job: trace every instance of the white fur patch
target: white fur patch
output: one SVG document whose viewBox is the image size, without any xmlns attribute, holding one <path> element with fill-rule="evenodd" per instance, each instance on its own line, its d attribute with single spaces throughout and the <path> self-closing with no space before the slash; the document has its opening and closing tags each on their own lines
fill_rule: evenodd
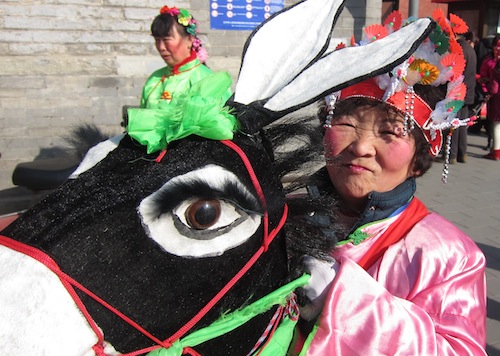
<svg viewBox="0 0 500 356">
<path fill-rule="evenodd" d="M 96 336 L 68 293 L 61 283 L 58 277 L 42 264 L 28 256 L 0 245 L 0 355 L 72 356 L 95 355 L 92 346 L 98 341 Z"/>
<path fill-rule="evenodd" d="M 200 180 L 206 183 L 211 189 L 220 190 L 229 181 L 238 186 L 241 193 L 254 200 L 255 199 L 240 181 L 235 174 L 219 166 L 209 165 L 197 170 L 176 177 L 169 181 L 158 191 L 149 196 L 142 201 L 138 209 L 140 216 L 149 236 L 168 252 L 177 256 L 192 257 L 205 257 L 222 255 L 226 251 L 242 244 L 252 236 L 261 224 L 261 216 L 255 213 L 248 213 L 235 206 L 229 199 L 220 201 L 222 210 L 221 215 L 217 223 L 209 229 L 201 231 L 190 228 L 184 217 L 184 212 L 197 197 L 186 197 L 186 201 L 182 202 L 172 211 L 159 215 L 155 201 L 159 194 L 170 186 L 177 184 L 188 184 L 193 180 Z M 191 233 L 183 234 L 173 222 L 177 219 Z M 212 238 L 202 238 L 207 233 L 213 234 L 215 230 L 222 233 L 215 232 L 216 236 Z"/>
<path fill-rule="evenodd" d="M 96 145 L 89 150 L 80 164 L 74 172 L 70 175 L 69 179 L 76 179 L 82 173 L 90 169 L 102 160 L 112 151 L 117 148 L 120 142 L 126 134 L 122 134 L 113 137 Z"/>
<path fill-rule="evenodd" d="M 310 0 L 298 3 L 291 7 L 287 8 L 262 25 L 247 42 L 248 46 L 244 55 L 235 92 L 235 101 L 245 104 L 261 99 L 265 99 L 271 97 L 293 80 L 311 61 L 319 55 L 326 45 L 336 16 L 344 0 Z M 313 77 L 309 86 L 314 86 L 320 77 Z"/>
</svg>

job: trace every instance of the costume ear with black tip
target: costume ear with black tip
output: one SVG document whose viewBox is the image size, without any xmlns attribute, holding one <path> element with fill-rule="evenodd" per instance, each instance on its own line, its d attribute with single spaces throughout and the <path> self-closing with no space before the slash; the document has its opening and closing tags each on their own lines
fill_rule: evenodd
<svg viewBox="0 0 500 356">
<path fill-rule="evenodd" d="M 383 38 L 362 46 L 349 47 L 334 51 L 329 53 L 301 72 L 296 78 L 277 93 L 264 104 L 264 108 L 273 112 L 277 116 L 281 116 L 305 106 L 329 94 L 372 77 L 385 73 L 405 61 L 428 36 L 436 26 L 435 22 L 428 18 L 421 18 L 407 25 Z M 277 115 L 278 111 L 282 115 Z"/>
<path fill-rule="evenodd" d="M 334 25 L 343 7 L 345 0 L 305 0 L 274 14 L 253 31 L 245 43 L 240 71 L 235 93 L 235 101 L 244 104 L 248 104 L 255 101 L 270 98 L 289 83 L 305 68 L 324 54 L 328 47 Z"/>
<path fill-rule="evenodd" d="M 352 47 L 326 53 L 334 26 L 346 0 L 303 0 L 295 5 L 278 12 L 266 21 L 251 34 L 245 45 L 241 68 L 233 99 L 226 104 L 232 107 L 241 124 L 240 130 L 251 135 L 284 115 L 310 104 L 328 94 L 364 80 L 386 72 L 406 60 L 435 27 L 435 23 L 430 19 L 425 18 L 417 20 L 384 38 L 363 46 Z"/>
</svg>

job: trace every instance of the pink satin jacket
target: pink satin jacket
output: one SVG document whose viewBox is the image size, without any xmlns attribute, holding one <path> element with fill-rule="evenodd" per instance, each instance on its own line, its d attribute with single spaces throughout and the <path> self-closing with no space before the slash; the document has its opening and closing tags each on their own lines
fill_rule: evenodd
<svg viewBox="0 0 500 356">
<path fill-rule="evenodd" d="M 356 247 L 351 243 L 339 247 L 333 254 L 340 264 L 340 268 L 328 292 L 328 296 L 320 320 L 319 327 L 307 352 L 309 356 L 344 355 L 486 355 L 484 349 L 486 342 L 486 302 L 485 257 L 473 241 L 451 223 L 439 215 L 431 213 L 415 225 L 405 238 L 389 247 L 382 257 L 366 272 L 356 263 L 397 216 L 361 228 L 371 236 Z"/>
</svg>

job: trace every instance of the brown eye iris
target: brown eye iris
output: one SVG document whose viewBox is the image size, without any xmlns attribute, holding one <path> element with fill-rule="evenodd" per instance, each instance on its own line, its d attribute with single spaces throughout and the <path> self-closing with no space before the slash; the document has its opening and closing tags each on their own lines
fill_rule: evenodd
<svg viewBox="0 0 500 356">
<path fill-rule="evenodd" d="M 185 216 L 188 223 L 192 228 L 199 230 L 203 230 L 208 228 L 214 225 L 219 219 L 221 212 L 221 206 L 219 201 L 211 199 L 200 199 L 189 206 L 189 207 L 186 211 Z"/>
</svg>

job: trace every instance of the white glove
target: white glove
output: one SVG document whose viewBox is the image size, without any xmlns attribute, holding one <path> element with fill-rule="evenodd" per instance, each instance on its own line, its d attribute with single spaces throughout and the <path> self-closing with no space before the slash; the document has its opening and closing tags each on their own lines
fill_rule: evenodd
<svg viewBox="0 0 500 356">
<path fill-rule="evenodd" d="M 310 256 L 304 256 L 303 261 L 305 269 L 311 276 L 308 285 L 304 286 L 305 294 L 311 302 L 300 308 L 301 317 L 306 320 L 311 320 L 317 317 L 321 312 L 325 301 L 328 288 L 332 282 L 339 268 L 338 264 L 335 260 L 329 261 L 320 260 Z"/>
</svg>

